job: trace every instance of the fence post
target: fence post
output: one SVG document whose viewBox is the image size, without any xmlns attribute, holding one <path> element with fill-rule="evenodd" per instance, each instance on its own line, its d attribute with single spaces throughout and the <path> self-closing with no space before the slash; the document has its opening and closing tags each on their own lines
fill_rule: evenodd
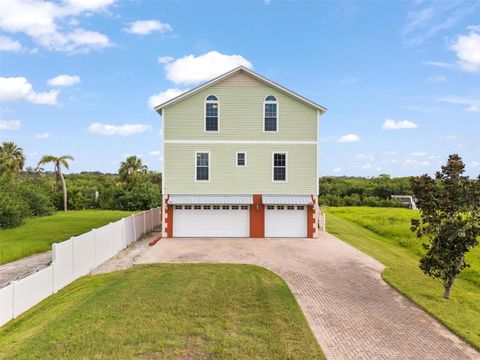
<svg viewBox="0 0 480 360">
<path fill-rule="evenodd" d="M 135 242 L 137 238 L 136 233 L 135 217 L 134 215 L 131 215 L 132 219 L 133 231 L 134 237 L 132 242 Z"/>
<path fill-rule="evenodd" d="M 150 231 L 152 231 L 154 227 L 154 209 L 152 209 L 150 210 L 151 220 L 151 226 Z"/>
<path fill-rule="evenodd" d="M 144 211 L 143 214 L 143 225 L 144 223 L 143 231 L 143 235 L 146 235 L 146 211 Z"/>
<path fill-rule="evenodd" d="M 15 319 L 15 296 L 16 280 L 12 280 L 14 281 L 11 281 L 12 289 L 12 309 L 11 307 L 12 314 L 11 318 L 14 319 Z"/>
<path fill-rule="evenodd" d="M 57 244 L 53 242 L 52 247 L 52 264 L 51 262 L 52 270 L 52 292 L 53 294 L 56 293 L 55 282 L 55 271 L 56 253 L 56 248 Z"/>
<path fill-rule="evenodd" d="M 122 245 L 124 250 L 127 247 L 126 242 L 126 238 L 127 236 L 126 231 L 125 218 L 122 218 L 121 224 L 122 228 Z"/>
<path fill-rule="evenodd" d="M 114 247 L 113 243 L 114 243 L 113 231 L 113 227 L 112 223 L 109 223 L 108 225 L 110 232 L 109 230 L 110 236 L 111 253 L 111 256 L 115 255 L 114 254 Z"/>
<path fill-rule="evenodd" d="M 76 279 L 75 274 L 75 258 L 74 241 L 75 237 L 71 237 L 72 256 L 72 281 L 74 281 Z"/>
<path fill-rule="evenodd" d="M 92 268 L 96 268 L 97 266 L 97 262 L 96 245 L 96 229 L 92 229 L 93 242 L 94 254 L 94 267 Z"/>
</svg>

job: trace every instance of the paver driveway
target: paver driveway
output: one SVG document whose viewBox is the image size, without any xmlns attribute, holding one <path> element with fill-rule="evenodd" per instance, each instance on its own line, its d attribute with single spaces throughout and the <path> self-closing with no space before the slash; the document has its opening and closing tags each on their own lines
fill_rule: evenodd
<svg viewBox="0 0 480 360">
<path fill-rule="evenodd" d="M 137 258 L 136 263 L 173 262 L 243 263 L 261 265 L 279 274 L 289 285 L 304 313 L 315 335 L 328 359 L 412 359 L 453 360 L 480 359 L 480 354 L 385 283 L 380 276 L 383 265 L 331 235 L 323 233 L 319 239 L 164 239 Z"/>
</svg>

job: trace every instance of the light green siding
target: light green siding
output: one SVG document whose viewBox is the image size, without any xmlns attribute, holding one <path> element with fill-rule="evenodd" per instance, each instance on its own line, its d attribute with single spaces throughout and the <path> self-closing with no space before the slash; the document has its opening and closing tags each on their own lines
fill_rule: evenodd
<svg viewBox="0 0 480 360">
<path fill-rule="evenodd" d="M 164 131 L 165 139 L 214 140 L 311 140 L 316 140 L 316 127 L 317 111 L 301 102 L 287 95 L 262 84 L 258 86 L 213 86 L 203 90 L 198 93 L 164 109 L 166 119 Z M 263 101 L 267 95 L 275 95 L 278 100 L 279 114 L 278 125 L 279 131 L 275 133 L 263 133 Z M 219 133 L 204 132 L 204 102 L 206 97 L 211 94 L 216 95 L 220 102 Z"/>
<path fill-rule="evenodd" d="M 164 190 L 166 194 L 317 194 L 316 167 L 316 145 L 288 145 L 230 144 L 165 144 L 165 184 Z M 287 169 L 288 182 L 272 182 L 272 152 L 288 152 L 287 159 L 288 165 Z M 195 182 L 195 155 L 196 151 L 210 152 L 210 182 Z M 236 167 L 236 152 L 246 151 L 247 157 L 247 167 Z"/>
<path fill-rule="evenodd" d="M 317 110 L 288 95 L 262 83 L 238 86 L 214 85 L 163 109 L 164 121 L 164 194 L 317 194 Z M 204 102 L 206 97 L 212 94 L 218 97 L 220 105 L 219 120 L 219 133 L 204 132 Z M 263 101 L 267 95 L 274 95 L 278 100 L 279 113 L 278 132 L 270 133 L 263 131 Z M 284 183 L 272 182 L 272 153 L 275 151 L 288 153 L 288 181 Z M 195 151 L 209 151 L 211 164 L 210 169 L 210 182 L 195 182 Z M 236 151 L 243 151 L 247 153 L 247 164 L 246 168 L 236 167 Z M 265 141 L 274 142 L 301 142 L 296 144 L 261 143 Z M 172 141 L 195 141 L 195 143 L 168 143 Z M 231 143 L 236 141 L 246 141 L 255 143 L 243 144 Z M 213 141 L 226 141 L 230 143 L 211 143 Z"/>
</svg>

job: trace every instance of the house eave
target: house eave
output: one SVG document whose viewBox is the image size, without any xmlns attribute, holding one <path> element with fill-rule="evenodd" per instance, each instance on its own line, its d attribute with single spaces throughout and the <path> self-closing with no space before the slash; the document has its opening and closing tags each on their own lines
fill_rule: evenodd
<svg viewBox="0 0 480 360">
<path fill-rule="evenodd" d="M 287 94 L 306 104 L 319 111 L 321 116 L 328 109 L 292 91 L 266 78 L 243 66 L 239 66 L 211 80 L 173 98 L 165 102 L 154 107 L 154 110 L 160 115 L 162 115 L 162 109 L 196 93 L 221 81 L 233 75 L 242 71 L 262 82 L 275 88 L 282 92 Z"/>
</svg>

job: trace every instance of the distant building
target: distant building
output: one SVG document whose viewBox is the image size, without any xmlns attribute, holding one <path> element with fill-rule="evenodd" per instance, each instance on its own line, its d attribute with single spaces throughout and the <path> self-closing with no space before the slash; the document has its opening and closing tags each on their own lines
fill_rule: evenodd
<svg viewBox="0 0 480 360">
<path fill-rule="evenodd" d="M 391 198 L 398 201 L 407 206 L 411 209 L 416 210 L 417 210 L 417 208 L 414 197 L 413 196 L 405 195 L 391 195 Z"/>
</svg>

